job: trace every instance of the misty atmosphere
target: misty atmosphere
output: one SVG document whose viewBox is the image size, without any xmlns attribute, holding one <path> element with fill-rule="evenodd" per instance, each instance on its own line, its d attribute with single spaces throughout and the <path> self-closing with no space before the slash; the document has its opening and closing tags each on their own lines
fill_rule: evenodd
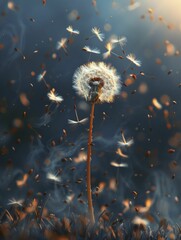
<svg viewBox="0 0 181 240">
<path fill-rule="evenodd" d="M 16 0 L 12 1 L 0 0 L 0 157 L 0 233 L 1 239 L 32 239 L 31 235 L 41 239 L 179 239 L 181 219 L 181 191 L 180 187 L 181 175 L 181 113 L 180 108 L 181 74 L 180 70 L 181 60 L 181 32 L 180 1 L 122 0 Z M 113 80 L 118 76 L 120 89 L 115 90 L 114 101 L 101 101 L 95 104 L 91 164 L 91 189 L 95 220 L 94 233 L 85 229 L 89 224 L 89 219 L 87 198 L 86 167 L 91 102 L 79 93 L 76 87 L 75 73 L 80 66 L 91 62 L 105 62 L 105 77 L 108 69 L 115 69 Z M 128 232 L 133 230 L 134 234 L 126 237 L 123 228 Z M 83 226 L 79 233 L 74 230 L 79 225 Z M 143 231 L 151 237 L 140 237 Z M 139 225 L 148 230 L 140 230 Z M 156 238 L 154 232 L 161 237 Z M 104 92 L 104 85 L 100 94 Z"/>
</svg>

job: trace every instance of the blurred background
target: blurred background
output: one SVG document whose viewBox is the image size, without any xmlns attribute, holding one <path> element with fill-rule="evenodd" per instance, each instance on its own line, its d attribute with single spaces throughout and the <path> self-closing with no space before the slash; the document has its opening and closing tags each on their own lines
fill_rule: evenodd
<svg viewBox="0 0 181 240">
<path fill-rule="evenodd" d="M 86 187 L 86 156 L 88 127 L 88 121 L 84 124 L 69 124 L 68 119 L 76 121 L 75 106 L 80 119 L 89 117 L 90 104 L 78 96 L 72 86 L 72 78 L 75 71 L 79 66 L 90 61 L 104 61 L 114 66 L 121 77 L 122 88 L 120 93 L 112 104 L 107 103 L 96 105 L 93 136 L 92 177 L 92 187 L 95 212 L 97 216 L 105 209 L 124 219 L 155 225 L 164 217 L 172 224 L 179 223 L 181 219 L 180 212 L 181 204 L 180 200 L 181 162 L 180 158 L 181 136 L 181 122 L 180 101 L 181 81 L 180 77 L 181 21 L 180 9 L 181 5 L 180 0 L 166 1 L 162 0 L 158 1 L 150 0 L 143 1 L 111 0 L 89 0 L 84 1 L 80 0 L 22 0 L 14 1 L 0 0 L 0 144 L 0 187 L 1 191 L 0 202 L 1 210 L 8 208 L 19 200 L 30 202 L 35 198 L 39 200 L 39 205 L 46 204 L 47 210 L 60 217 L 87 212 Z M 125 37 L 127 41 L 125 45 L 115 44 L 109 57 L 103 60 L 103 54 L 107 51 L 106 44 L 114 38 Z M 59 104 L 50 100 L 47 95 L 53 88 L 64 100 Z M 133 52 L 141 62 L 141 67 L 137 66 L 125 56 Z M 120 147 L 118 142 L 123 141 L 123 134 L 127 142 L 132 138 L 135 143 L 128 147 Z M 103 42 L 91 32 L 93 27 L 99 28 L 104 37 Z M 86 46 L 99 49 L 101 54 L 90 53 L 82 49 Z M 67 31 L 67 26 L 72 26 L 77 33 Z"/>
</svg>

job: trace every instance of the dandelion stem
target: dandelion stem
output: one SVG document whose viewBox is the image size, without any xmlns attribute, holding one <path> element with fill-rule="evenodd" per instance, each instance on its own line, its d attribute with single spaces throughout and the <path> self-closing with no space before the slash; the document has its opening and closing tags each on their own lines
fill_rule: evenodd
<svg viewBox="0 0 181 240">
<path fill-rule="evenodd" d="M 93 208 L 92 199 L 91 180 L 91 162 L 92 144 L 92 134 L 93 126 L 94 114 L 95 102 L 92 102 L 91 105 L 90 121 L 89 128 L 88 144 L 87 157 L 87 192 L 88 204 L 88 208 L 90 220 L 91 226 L 93 226 L 95 222 L 94 212 Z"/>
</svg>

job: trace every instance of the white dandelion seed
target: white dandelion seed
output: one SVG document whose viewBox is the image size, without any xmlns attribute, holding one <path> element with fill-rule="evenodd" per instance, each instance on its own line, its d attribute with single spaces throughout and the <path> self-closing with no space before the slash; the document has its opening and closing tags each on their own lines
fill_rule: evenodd
<svg viewBox="0 0 181 240">
<path fill-rule="evenodd" d="M 23 199 L 17 200 L 14 198 L 10 199 L 9 200 L 9 201 L 7 205 L 15 205 L 22 206 L 22 205 L 24 201 Z"/>
<path fill-rule="evenodd" d="M 111 39 L 111 43 L 115 44 L 119 44 L 122 48 L 127 42 L 127 38 L 123 36 L 124 37 L 113 38 Z"/>
<path fill-rule="evenodd" d="M 73 200 L 75 196 L 75 194 L 70 194 L 72 195 L 67 195 L 66 198 L 65 202 L 66 200 L 66 203 L 70 204 Z"/>
<path fill-rule="evenodd" d="M 118 141 L 118 145 L 122 147 L 130 147 L 134 142 L 134 140 L 133 139 L 127 140 L 129 141 L 126 140 L 123 132 L 122 133 L 122 141 Z"/>
<path fill-rule="evenodd" d="M 60 41 L 57 42 L 56 49 L 58 50 L 63 49 L 66 53 L 67 51 L 67 38 L 61 38 Z"/>
<path fill-rule="evenodd" d="M 56 182 L 61 182 L 61 178 L 54 174 L 49 172 L 48 174 L 47 172 L 46 178 L 49 180 Z"/>
<path fill-rule="evenodd" d="M 65 29 L 72 34 L 78 35 L 79 34 L 80 34 L 79 30 L 74 30 L 72 26 L 69 26 Z"/>
<path fill-rule="evenodd" d="M 116 152 L 116 154 L 117 154 L 122 157 L 124 158 L 128 158 L 128 155 L 124 154 L 120 148 L 118 148 Z"/>
<path fill-rule="evenodd" d="M 100 32 L 100 29 L 96 27 L 95 27 L 93 28 L 92 29 L 92 33 L 95 34 L 98 39 L 102 42 L 104 38 L 104 34 Z"/>
<path fill-rule="evenodd" d="M 135 58 L 137 57 L 132 53 L 129 54 L 125 57 L 137 66 L 140 67 L 141 67 L 141 61 Z"/>
<path fill-rule="evenodd" d="M 58 96 L 55 92 L 55 89 L 54 89 L 50 90 L 50 91 L 47 95 L 50 100 L 56 102 L 57 103 L 61 103 L 63 101 L 63 97 L 59 95 Z"/>
<path fill-rule="evenodd" d="M 128 164 L 126 163 L 120 163 L 120 164 L 113 161 L 110 163 L 111 166 L 116 167 L 128 167 Z"/>
<path fill-rule="evenodd" d="M 68 119 L 68 124 L 72 125 L 81 124 L 85 124 L 88 120 L 88 118 L 83 118 L 85 119 L 75 121 L 75 120 Z"/>
<path fill-rule="evenodd" d="M 68 124 L 72 125 L 71 124 L 73 125 L 78 124 L 79 124 L 79 121 L 75 121 L 75 120 L 68 119 Z"/>
<path fill-rule="evenodd" d="M 88 46 L 86 46 L 81 49 L 87 52 L 98 54 L 100 54 L 100 50 L 96 48 L 92 48 L 92 49 Z"/>
<path fill-rule="evenodd" d="M 124 146 L 129 147 L 135 142 L 133 141 L 135 140 L 131 139 L 130 140 L 126 142 L 122 141 L 118 141 L 118 145 L 120 146 Z"/>
<path fill-rule="evenodd" d="M 73 125 L 81 124 L 85 124 L 87 122 L 88 118 L 83 118 L 85 119 L 79 120 L 79 119 L 76 107 L 76 105 L 74 105 L 74 109 L 76 117 L 76 121 L 74 120 L 72 120 L 68 119 L 68 124 Z"/>
<path fill-rule="evenodd" d="M 44 78 L 47 72 L 45 69 L 42 73 L 37 76 L 37 79 L 40 83 L 40 81 L 44 80 Z"/>
<path fill-rule="evenodd" d="M 92 85 L 93 83 L 96 88 L 96 83 L 100 84 L 101 82 L 102 86 L 100 93 L 99 91 L 98 98 L 101 103 L 102 102 L 112 102 L 114 98 L 115 95 L 119 94 L 119 92 L 121 88 L 120 78 L 117 74 L 116 69 L 115 68 L 105 64 L 104 62 L 90 62 L 90 63 L 80 66 L 76 71 L 73 77 L 73 86 L 74 88 L 80 96 L 84 97 L 86 100 L 90 100 L 91 83 Z"/>
<path fill-rule="evenodd" d="M 111 54 L 111 52 L 114 47 L 112 43 L 110 42 L 108 42 L 105 47 L 107 50 L 107 52 L 103 53 L 103 57 L 104 59 L 108 58 Z"/>
</svg>

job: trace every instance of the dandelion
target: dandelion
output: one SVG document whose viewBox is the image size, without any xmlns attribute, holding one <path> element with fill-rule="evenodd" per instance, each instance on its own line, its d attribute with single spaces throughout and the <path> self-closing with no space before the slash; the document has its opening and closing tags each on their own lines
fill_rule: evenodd
<svg viewBox="0 0 181 240">
<path fill-rule="evenodd" d="M 58 50 L 63 49 L 67 54 L 67 38 L 61 38 L 61 40 L 57 42 L 56 49 Z"/>
<path fill-rule="evenodd" d="M 118 141 L 118 145 L 121 146 L 125 147 L 129 147 L 135 142 L 133 141 L 135 140 L 131 139 L 127 141 L 126 141 L 123 131 L 122 133 L 122 137 L 123 141 Z"/>
<path fill-rule="evenodd" d="M 120 37 L 118 38 L 113 38 L 111 39 L 111 43 L 116 44 L 118 43 L 121 47 L 122 48 L 127 42 L 127 38 L 125 37 Z"/>
<path fill-rule="evenodd" d="M 73 34 L 77 35 L 81 33 L 77 30 L 74 30 L 72 26 L 69 26 L 65 29 L 72 34 Z"/>
<path fill-rule="evenodd" d="M 49 180 L 56 182 L 61 182 L 61 178 L 56 175 L 52 173 L 47 173 L 46 178 Z"/>
<path fill-rule="evenodd" d="M 68 119 L 68 124 L 72 125 L 79 124 L 85 124 L 87 122 L 88 118 L 83 118 L 85 119 L 74 121 L 75 120 Z"/>
<path fill-rule="evenodd" d="M 22 206 L 22 205 L 24 201 L 25 200 L 19 199 L 21 200 L 17 200 L 14 198 L 10 199 L 9 200 L 9 201 L 7 205 L 15 205 Z"/>
<path fill-rule="evenodd" d="M 108 42 L 105 47 L 107 50 L 104 54 L 103 52 L 103 59 L 107 59 L 111 54 L 111 52 L 114 47 L 112 43 L 110 42 Z"/>
<path fill-rule="evenodd" d="M 91 178 L 91 167 L 92 143 L 92 136 L 93 126 L 94 112 L 95 104 L 103 102 L 112 102 L 116 94 L 118 94 L 121 88 L 120 79 L 116 72 L 115 68 L 114 68 L 109 65 L 107 65 L 103 62 L 91 62 L 87 64 L 80 66 L 76 71 L 73 77 L 73 86 L 79 95 L 83 97 L 91 103 L 91 109 L 89 127 L 88 141 L 87 158 L 87 188 L 88 208 L 90 219 L 91 226 L 93 226 L 95 222 L 94 212 L 93 207 L 92 201 Z"/>
<path fill-rule="evenodd" d="M 120 146 L 124 146 L 129 147 L 135 142 L 133 141 L 135 140 L 131 139 L 130 140 L 126 142 L 122 141 L 118 141 L 118 143 Z"/>
<path fill-rule="evenodd" d="M 137 57 L 132 53 L 129 54 L 125 57 L 137 66 L 140 67 L 141 67 L 141 61 L 135 58 Z"/>
<path fill-rule="evenodd" d="M 44 80 L 44 78 L 47 72 L 45 69 L 42 73 L 37 76 L 37 79 L 40 83 L 40 81 Z"/>
<path fill-rule="evenodd" d="M 76 105 L 74 105 L 74 109 L 76 117 L 76 121 L 68 119 L 68 124 L 72 125 L 81 124 L 85 124 L 87 122 L 88 118 L 83 118 L 85 119 L 79 120 L 79 119 L 76 107 Z"/>
<path fill-rule="evenodd" d="M 45 77 L 45 76 L 47 72 L 45 69 L 42 73 L 37 76 L 37 81 L 40 82 L 42 81 L 49 90 L 49 84 L 46 82 Z"/>
<path fill-rule="evenodd" d="M 87 64 L 80 66 L 76 71 L 73 77 L 74 86 L 73 84 L 73 86 L 79 95 L 90 101 L 94 101 L 97 95 L 97 102 L 112 102 L 114 98 L 114 96 L 118 94 L 120 90 L 121 86 L 120 82 L 120 78 L 117 74 L 115 68 L 114 68 L 109 65 L 107 65 L 103 62 L 91 62 Z"/>
<path fill-rule="evenodd" d="M 128 164 L 126 163 L 120 163 L 120 164 L 116 162 L 112 161 L 110 164 L 111 166 L 116 167 L 128 167 Z"/>
<path fill-rule="evenodd" d="M 104 34 L 100 32 L 100 29 L 96 27 L 95 27 L 93 28 L 92 29 L 92 33 L 95 34 L 96 37 L 102 42 L 104 38 Z"/>
<path fill-rule="evenodd" d="M 92 49 L 88 46 L 86 46 L 81 49 L 87 52 L 98 54 L 100 54 L 100 50 L 96 48 L 92 48 Z"/>
<path fill-rule="evenodd" d="M 118 148 L 116 152 L 116 154 L 117 154 L 122 157 L 124 158 L 128 158 L 128 155 L 124 154 L 120 148 Z"/>
<path fill-rule="evenodd" d="M 47 95 L 50 100 L 57 103 L 61 103 L 63 100 L 63 98 L 55 93 L 55 89 L 54 89 L 50 90 L 50 91 Z"/>
<path fill-rule="evenodd" d="M 110 54 L 112 54 L 121 59 L 122 59 L 124 58 L 111 50 L 113 50 L 115 46 L 112 42 L 108 42 L 105 47 L 107 50 L 104 54 L 103 52 L 103 59 L 106 59 L 112 55 Z"/>
</svg>

